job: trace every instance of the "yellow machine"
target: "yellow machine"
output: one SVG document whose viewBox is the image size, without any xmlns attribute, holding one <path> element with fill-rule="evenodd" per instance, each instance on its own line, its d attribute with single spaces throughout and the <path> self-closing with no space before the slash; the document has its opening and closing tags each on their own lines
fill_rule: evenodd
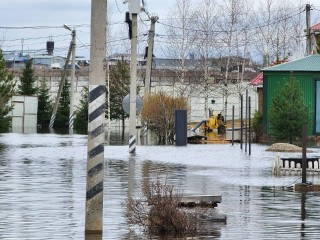
<svg viewBox="0 0 320 240">
<path fill-rule="evenodd" d="M 196 126 L 191 129 L 192 131 L 196 131 L 199 128 L 204 131 L 207 132 L 214 131 L 212 130 L 217 129 L 219 133 L 225 131 L 226 127 L 225 126 L 224 117 L 220 114 L 219 114 L 211 116 L 208 120 L 203 120 L 196 125 Z"/>
<path fill-rule="evenodd" d="M 224 120 L 223 116 L 220 115 L 222 114 L 218 114 L 210 117 L 209 120 L 205 121 L 204 124 L 201 125 L 200 128 L 205 131 L 208 132 L 219 128 L 219 126 L 224 125 Z"/>
</svg>

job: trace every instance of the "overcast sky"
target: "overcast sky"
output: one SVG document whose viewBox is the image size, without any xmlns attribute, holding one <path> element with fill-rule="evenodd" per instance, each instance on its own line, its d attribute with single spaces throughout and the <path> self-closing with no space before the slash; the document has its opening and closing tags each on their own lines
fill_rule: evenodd
<svg viewBox="0 0 320 240">
<path fill-rule="evenodd" d="M 71 33 L 67 30 L 63 28 L 63 23 L 76 28 L 77 34 L 77 56 L 83 56 L 88 59 L 89 55 L 90 33 L 90 28 L 91 0 L 1 0 L 0 29 L 0 44 L 3 51 L 11 51 L 13 50 L 34 53 L 38 54 L 45 53 L 46 43 L 49 39 L 55 41 L 55 55 L 66 56 L 71 38 Z M 123 0 L 108 0 L 109 10 L 109 18 L 112 30 L 114 31 L 126 29 L 126 24 L 124 23 L 125 13 L 128 8 L 128 4 L 123 4 Z M 159 17 L 159 21 L 167 18 L 168 11 L 173 8 L 176 0 L 145 0 L 147 4 L 147 10 L 151 13 L 156 13 Z M 149 23 L 139 26 L 140 31 L 147 33 L 149 27 Z M 313 0 L 309 3 L 319 6 L 318 0 Z M 124 41 L 119 41 L 119 45 L 123 45 Z M 158 25 L 156 31 L 162 26 Z M 118 40 L 113 36 L 116 42 Z M 298 0 L 290 0 L 294 2 Z"/>
<path fill-rule="evenodd" d="M 24 1 L 20 0 L 1 0 L 0 29 L 0 44 L 3 51 L 9 51 L 14 50 L 27 52 L 44 53 L 47 41 L 52 39 L 55 43 L 55 49 L 54 53 L 57 55 L 66 56 L 71 38 L 71 33 L 67 30 L 63 28 L 63 23 L 76 28 L 77 34 L 77 56 L 82 56 L 89 57 L 90 31 L 91 0 L 28 0 Z M 113 29 L 114 30 L 127 28 L 124 22 L 125 17 L 125 13 L 128 9 L 128 4 L 123 4 L 123 0 L 109 0 L 108 5 L 110 9 L 109 14 L 109 20 Z M 170 8 L 174 1 L 166 0 L 148 0 L 147 3 L 149 13 L 157 13 L 160 18 L 166 16 L 166 11 Z"/>
</svg>

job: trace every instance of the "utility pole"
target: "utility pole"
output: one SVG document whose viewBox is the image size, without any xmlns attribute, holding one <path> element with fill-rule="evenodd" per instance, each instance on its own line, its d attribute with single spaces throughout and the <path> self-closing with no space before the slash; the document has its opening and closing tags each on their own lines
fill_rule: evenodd
<svg viewBox="0 0 320 240">
<path fill-rule="evenodd" d="M 75 83 L 74 85 L 75 77 L 75 63 L 76 45 L 76 32 L 74 29 L 72 32 L 72 40 L 73 44 L 72 55 L 72 63 L 71 82 L 71 88 L 70 103 L 70 107 L 69 126 L 69 130 L 71 134 L 73 133 L 74 119 L 74 97 Z"/>
<path fill-rule="evenodd" d="M 24 38 L 22 38 L 21 41 L 22 49 L 21 53 L 23 54 L 24 46 Z"/>
<path fill-rule="evenodd" d="M 307 183 L 306 171 L 307 163 L 306 155 L 307 141 L 307 129 L 305 125 L 304 125 L 302 129 L 302 168 L 302 183 L 305 184 Z"/>
<path fill-rule="evenodd" d="M 104 164 L 105 124 L 105 113 L 106 75 L 105 71 L 106 55 L 106 31 L 107 9 L 107 1 L 103 0 L 104 1 L 91 0 L 91 15 L 90 60 L 89 83 L 89 95 L 88 99 L 89 103 L 88 116 L 88 142 L 87 165 L 86 205 L 85 227 L 86 239 L 102 239 L 103 223 L 103 205 L 104 173 Z M 91 237 L 96 234 L 98 237 Z"/>
<path fill-rule="evenodd" d="M 144 97 L 147 97 L 150 92 L 151 80 L 151 72 L 152 68 L 153 52 L 154 43 L 155 27 L 155 23 L 157 22 L 158 18 L 157 16 L 151 16 L 150 21 L 151 19 L 151 24 L 149 32 L 149 42 L 147 54 L 146 74 L 145 80 Z"/>
<path fill-rule="evenodd" d="M 108 58 L 107 63 L 107 89 L 108 93 L 107 97 L 107 101 L 108 109 L 107 107 L 108 117 L 108 127 L 110 130 L 111 124 L 111 109 L 110 102 L 111 104 L 110 99 L 110 62 Z"/>
<path fill-rule="evenodd" d="M 106 71 L 107 69 L 107 93 L 108 91 L 107 98 L 107 103 L 108 123 L 108 139 L 110 136 L 111 118 L 111 114 L 110 97 L 110 66 L 109 49 L 109 44 L 108 46 L 107 44 L 106 49 L 107 63 L 106 61 L 107 66 Z M 107 26 L 106 33 L 108 37 L 110 33 L 109 23 L 109 19 L 107 16 Z"/>
<path fill-rule="evenodd" d="M 71 30 L 72 29 L 65 24 L 64 23 L 64 28 L 65 28 L 70 31 L 71 31 L 72 35 L 72 68 L 71 72 L 70 93 L 70 101 L 69 120 L 69 133 L 72 134 L 73 134 L 74 116 L 74 89 L 75 71 L 75 61 L 76 43 L 76 31 L 75 29 Z"/>
<path fill-rule="evenodd" d="M 129 130 L 130 134 L 129 141 L 129 152 L 133 154 L 136 152 L 136 87 L 137 65 L 137 15 L 136 13 L 132 13 L 132 29 L 131 50 L 131 58 L 130 65 L 131 63 L 130 84 L 130 126 Z"/>
<path fill-rule="evenodd" d="M 150 92 L 151 84 L 151 76 L 153 57 L 154 38 L 155 32 L 155 23 L 157 22 L 158 18 L 157 16 L 151 16 L 150 21 L 151 19 L 151 24 L 149 32 L 149 42 L 147 53 L 146 75 L 145 79 L 144 98 L 145 99 L 146 99 Z M 143 130 L 144 136 L 147 136 L 147 132 L 148 128 L 146 121 L 144 124 L 143 122 Z"/>
<path fill-rule="evenodd" d="M 129 121 L 130 125 L 129 130 L 129 153 L 134 154 L 136 151 L 136 88 L 137 66 L 137 14 L 141 12 L 140 0 L 127 0 L 123 3 L 128 3 L 129 13 L 132 17 L 132 21 L 131 50 L 131 58 L 130 65 L 131 63 L 130 84 L 130 117 Z"/>
<path fill-rule="evenodd" d="M 58 91 L 55 103 L 51 117 L 49 125 L 49 128 L 53 128 L 54 123 L 56 116 L 57 111 L 59 103 L 59 102 L 63 88 L 65 81 L 67 70 L 68 65 L 70 58 L 72 50 L 73 43 L 71 41 L 69 49 L 67 56 L 67 58 L 65 62 L 63 74 L 62 78 L 60 82 Z"/>
<path fill-rule="evenodd" d="M 311 43 L 310 26 L 310 12 L 311 8 L 310 4 L 306 4 L 306 33 L 307 31 L 306 40 L 306 54 L 309 55 L 311 54 L 311 49 L 312 45 Z"/>
</svg>

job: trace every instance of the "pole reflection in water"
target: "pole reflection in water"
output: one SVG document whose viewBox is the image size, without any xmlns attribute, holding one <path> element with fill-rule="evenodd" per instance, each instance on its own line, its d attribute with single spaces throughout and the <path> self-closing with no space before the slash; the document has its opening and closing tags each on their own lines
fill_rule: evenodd
<svg viewBox="0 0 320 240">
<path fill-rule="evenodd" d="M 304 239 L 305 235 L 305 227 L 306 211 L 305 207 L 306 199 L 306 194 L 307 193 L 303 192 L 301 194 L 301 226 L 300 230 L 301 234 L 301 239 Z"/>
<path fill-rule="evenodd" d="M 128 185 L 128 198 L 132 197 L 134 192 L 135 186 L 135 155 L 131 155 L 129 159 L 129 168 Z"/>
<path fill-rule="evenodd" d="M 102 240 L 102 234 L 85 234 L 85 240 Z"/>
</svg>

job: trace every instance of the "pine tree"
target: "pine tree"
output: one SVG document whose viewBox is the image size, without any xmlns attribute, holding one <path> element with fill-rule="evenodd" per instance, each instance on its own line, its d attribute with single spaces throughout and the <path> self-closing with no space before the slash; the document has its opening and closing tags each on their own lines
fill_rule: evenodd
<svg viewBox="0 0 320 240">
<path fill-rule="evenodd" d="M 19 94 L 28 96 L 32 96 L 36 94 L 38 90 L 37 87 L 34 86 L 36 80 L 34 74 L 34 70 L 32 67 L 32 61 L 30 60 L 25 64 L 25 68 L 23 70 L 22 75 L 20 78 L 20 85 L 18 85 L 18 90 Z"/>
<path fill-rule="evenodd" d="M 269 113 L 269 122 L 272 130 L 272 134 L 279 140 L 289 140 L 291 144 L 295 137 L 301 137 L 302 129 L 304 125 L 308 127 L 311 123 L 310 115 L 311 116 L 310 108 L 304 104 L 304 101 L 302 92 L 300 89 L 298 81 L 293 77 L 291 75 L 289 81 L 280 89 L 276 93 L 271 103 Z"/>
<path fill-rule="evenodd" d="M 47 85 L 46 82 L 47 81 L 43 78 L 40 83 L 40 85 L 38 93 L 38 112 L 37 119 L 38 125 L 42 127 L 43 128 L 48 128 L 49 126 L 51 116 L 53 108 L 52 102 L 50 99 L 50 90 Z"/>
<path fill-rule="evenodd" d="M 11 118 L 8 114 L 12 108 L 11 107 L 7 105 L 9 101 L 13 94 L 15 85 L 16 83 L 13 79 L 13 74 L 6 69 L 6 65 L 2 52 L 1 48 L 0 50 L 0 132 L 7 132 L 9 129 L 11 125 Z"/>
<path fill-rule="evenodd" d="M 63 128 L 68 127 L 69 123 L 70 103 L 70 85 L 69 81 L 65 81 L 61 94 L 61 95 L 57 112 L 53 128 Z"/>
<path fill-rule="evenodd" d="M 122 107 L 122 101 L 125 96 L 130 93 L 130 72 L 128 63 L 124 61 L 118 61 L 116 66 L 112 67 L 110 71 L 110 119 L 113 120 L 117 120 L 121 119 L 124 123 L 125 118 L 128 118 L 129 114 L 125 113 Z M 106 101 L 106 105 L 108 108 L 108 101 Z M 107 115 L 108 117 L 108 112 Z"/>
<path fill-rule="evenodd" d="M 75 112 L 74 127 L 76 130 L 80 131 L 87 130 L 88 124 L 88 88 L 89 87 L 85 86 L 82 91 L 81 97 L 82 95 L 82 97 L 80 101 L 80 105 Z"/>
</svg>

